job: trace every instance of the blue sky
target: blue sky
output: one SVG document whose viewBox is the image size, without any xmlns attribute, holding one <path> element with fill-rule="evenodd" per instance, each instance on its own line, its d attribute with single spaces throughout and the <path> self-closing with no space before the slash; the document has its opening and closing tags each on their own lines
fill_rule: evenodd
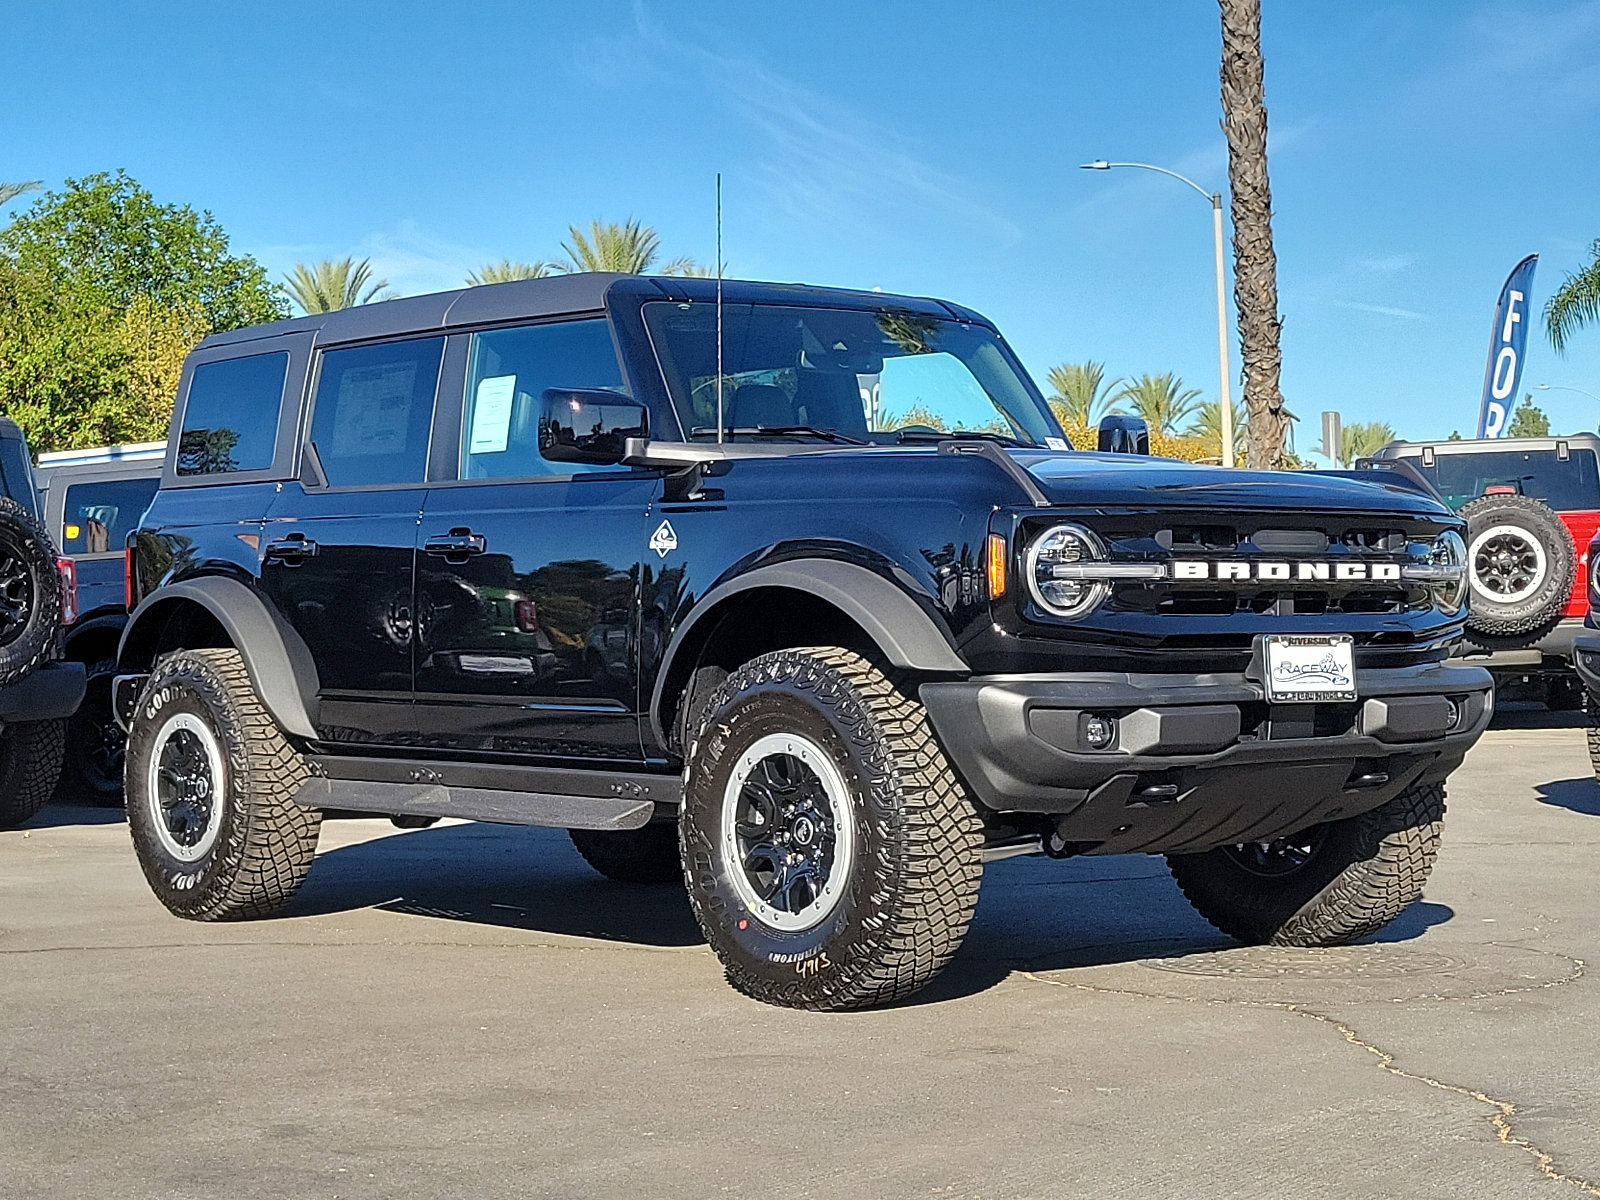
<svg viewBox="0 0 1600 1200">
<path fill-rule="evenodd" d="M 1219 120 L 1217 13 L 1211 0 L 1134 3 L 734 3 L 589 0 L 585 3 L 21 4 L 3 0 L 0 15 L 13 71 L 0 121 L 0 179 L 64 177 L 123 167 L 164 199 L 211 209 L 235 241 L 281 277 L 297 260 L 358 255 L 404 293 L 450 288 L 486 259 L 556 257 L 568 223 L 636 216 L 659 229 L 667 254 L 714 259 L 713 175 L 724 173 L 725 255 L 732 275 L 944 295 L 995 318 L 1037 377 L 1061 360 L 1103 359 L 1112 375 L 1173 370 L 1214 398 L 1217 388 L 1210 214 L 1201 196 L 1146 172 L 1081 172 L 1076 164 L 1099 157 L 1166 164 L 1212 189 L 1225 185 L 1226 153 Z M 1265 0 L 1264 35 L 1284 352 L 1283 388 L 1309 449 L 1325 407 L 1422 438 L 1473 427 L 1497 288 L 1524 253 L 1542 254 L 1533 297 L 1539 307 L 1600 233 L 1600 1 L 1303 4 Z M 1561 358 L 1534 336 L 1523 380 L 1562 432 L 1597 426 L 1600 403 L 1537 383 L 1600 391 L 1600 328 L 1588 329 Z"/>
</svg>

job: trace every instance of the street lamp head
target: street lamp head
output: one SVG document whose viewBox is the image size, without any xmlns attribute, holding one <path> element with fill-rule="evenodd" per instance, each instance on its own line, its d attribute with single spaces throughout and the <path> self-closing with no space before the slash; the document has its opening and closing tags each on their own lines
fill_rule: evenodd
<svg viewBox="0 0 1600 1200">
<path fill-rule="evenodd" d="M 1084 169 L 1105 170 L 1109 169 L 1111 164 L 1106 160 L 1095 160 L 1088 163 L 1080 164 L 1080 169 Z"/>
</svg>

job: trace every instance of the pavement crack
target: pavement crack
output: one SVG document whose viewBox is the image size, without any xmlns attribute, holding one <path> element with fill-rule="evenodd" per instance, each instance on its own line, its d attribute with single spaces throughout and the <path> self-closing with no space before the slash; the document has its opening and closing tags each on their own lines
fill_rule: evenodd
<svg viewBox="0 0 1600 1200">
<path fill-rule="evenodd" d="M 1533 1157 L 1537 1169 L 1545 1178 L 1571 1186 L 1587 1195 L 1600 1197 L 1600 1184 L 1562 1170 L 1551 1153 L 1516 1132 L 1512 1122 L 1519 1112 L 1514 1102 L 1494 1097 L 1483 1091 L 1407 1070 L 1397 1065 L 1395 1054 L 1362 1037 L 1354 1028 L 1335 1017 L 1297 1003 L 1265 1000 L 1187 997 L 1122 988 L 1109 988 L 1080 982 L 1048 979 L 1030 970 L 1020 970 L 1021 977 L 1033 982 L 1091 993 L 1173 1001 L 1224 1005 L 1282 1011 L 1337 1030 L 1347 1043 L 1374 1056 L 1378 1068 L 1394 1076 L 1468 1099 L 1493 1110 L 1488 1116 L 1499 1143 L 1522 1151 Z M 1585 963 L 1579 959 L 1568 957 L 1574 968 L 1566 977 L 1525 988 L 1515 988 L 1489 994 L 1504 995 L 1564 986 L 1585 975 Z"/>
</svg>

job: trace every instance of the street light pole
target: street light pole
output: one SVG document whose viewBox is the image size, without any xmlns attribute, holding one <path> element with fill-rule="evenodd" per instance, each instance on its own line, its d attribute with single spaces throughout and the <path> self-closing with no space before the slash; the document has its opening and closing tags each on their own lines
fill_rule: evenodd
<svg viewBox="0 0 1600 1200">
<path fill-rule="evenodd" d="M 1150 164 L 1097 160 L 1080 165 L 1082 169 L 1105 170 L 1116 168 L 1135 168 L 1151 170 L 1179 180 L 1207 199 L 1213 209 L 1220 393 L 1220 408 L 1222 443 L 1222 465 L 1229 468 L 1235 466 L 1233 416 L 1228 360 L 1226 298 L 1222 198 L 1219 192 L 1208 192 L 1194 181 L 1172 170 Z"/>
<path fill-rule="evenodd" d="M 1600 396 L 1585 390 L 1565 385 L 1557 385 L 1539 384 L 1537 390 L 1566 390 L 1575 392 L 1584 395 L 1593 400 L 1600 402 Z"/>
</svg>

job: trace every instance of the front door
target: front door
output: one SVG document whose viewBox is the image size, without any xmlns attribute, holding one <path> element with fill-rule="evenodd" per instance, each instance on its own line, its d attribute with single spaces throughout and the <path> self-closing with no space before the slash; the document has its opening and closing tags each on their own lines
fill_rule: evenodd
<svg viewBox="0 0 1600 1200">
<path fill-rule="evenodd" d="M 309 649 L 319 680 L 318 734 L 328 741 L 401 746 L 415 744 L 417 728 L 412 700 L 414 618 L 413 577 L 418 528 L 425 497 L 426 462 L 444 338 L 431 337 L 326 351 L 322 356 L 302 481 L 285 484 L 268 513 L 261 544 L 263 589 Z"/>
<path fill-rule="evenodd" d="M 537 451 L 538 400 L 547 388 L 622 388 L 620 369 L 605 320 L 587 319 L 475 333 L 469 353 L 459 452 L 459 481 L 430 489 L 423 508 L 416 576 L 417 625 L 416 696 L 419 736 L 424 745 L 458 751 L 635 765 L 642 757 L 637 676 L 639 570 L 645 545 L 647 511 L 660 485 L 656 472 L 547 462 Z"/>
</svg>

